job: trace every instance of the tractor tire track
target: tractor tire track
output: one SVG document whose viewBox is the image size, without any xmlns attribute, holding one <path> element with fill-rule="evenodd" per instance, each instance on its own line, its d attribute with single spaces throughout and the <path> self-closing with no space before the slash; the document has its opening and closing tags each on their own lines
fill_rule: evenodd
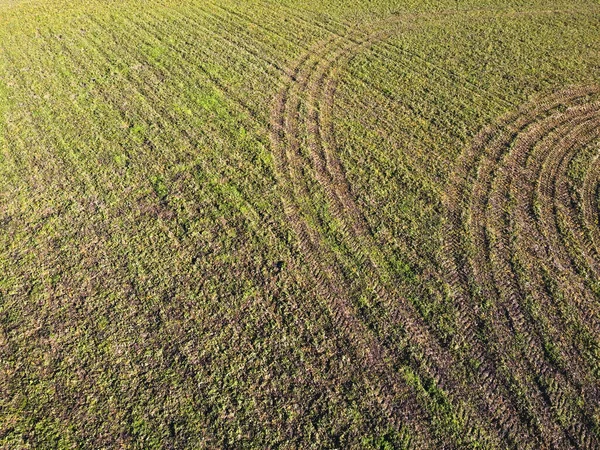
<svg viewBox="0 0 600 450">
<path fill-rule="evenodd" d="M 321 58 L 321 62 L 309 63 L 309 76 L 301 74 L 293 79 L 298 87 L 298 99 L 301 92 L 308 92 L 307 109 L 305 124 L 312 167 L 319 185 L 325 190 L 334 217 L 341 223 L 346 239 L 360 266 L 372 279 L 372 290 L 393 309 L 394 322 L 403 324 L 411 338 L 411 343 L 425 354 L 419 355 L 426 367 L 425 371 L 453 398 L 461 399 L 461 404 L 454 406 L 467 416 L 473 433 L 476 427 L 484 429 L 490 435 L 496 435 L 498 439 L 517 442 L 528 434 L 523 427 L 513 419 L 516 415 L 506 398 L 506 394 L 499 394 L 492 367 L 487 365 L 486 380 L 494 388 L 480 391 L 475 397 L 472 389 L 466 389 L 464 380 L 455 371 L 456 362 L 435 338 L 409 302 L 397 300 L 402 298 L 395 289 L 386 260 L 376 245 L 366 220 L 355 203 L 339 159 L 333 152 L 335 148 L 331 115 L 336 88 L 335 78 L 340 68 L 355 54 L 386 38 L 391 33 L 383 26 L 383 31 L 374 32 L 366 38 L 351 38 L 337 42 L 334 38 L 323 45 L 335 44 L 332 50 Z M 299 102 L 287 110 L 283 104 L 288 93 L 279 96 L 279 106 L 275 111 L 273 129 L 281 129 L 287 124 L 287 136 L 294 155 L 298 155 L 300 131 L 298 127 Z M 313 247 L 307 257 L 317 266 L 326 260 L 336 265 L 335 255 L 323 259 L 323 250 L 319 248 L 317 255 Z M 310 236 L 303 225 L 298 223 L 298 235 L 320 248 L 318 232 Z M 301 167 L 296 187 L 301 183 L 301 175 L 307 172 L 306 163 L 296 157 L 295 166 L 289 171 L 296 171 Z M 462 410 L 474 400 L 477 405 L 478 414 Z M 292 222 L 298 222 L 301 214 L 294 212 L 289 217 Z M 301 195 L 309 195 L 305 188 L 296 188 L 302 190 Z M 306 64 L 306 60 L 301 60 L 299 64 Z M 479 417 L 482 413 L 486 420 Z M 291 183 L 291 177 L 285 183 Z"/>
<path fill-rule="evenodd" d="M 542 276 L 533 266 L 554 262 L 547 267 L 550 273 L 566 273 L 568 293 L 589 299 L 591 293 L 583 287 L 581 281 L 574 280 L 577 274 L 560 240 L 556 224 L 555 191 L 551 184 L 563 159 L 576 150 L 589 133 L 594 140 L 598 126 L 598 103 L 589 103 L 589 96 L 598 92 L 592 87 L 569 90 L 523 107 L 496 125 L 484 130 L 459 162 L 458 168 L 450 179 L 445 202 L 447 222 L 447 252 L 454 261 L 443 261 L 450 273 L 448 280 L 457 296 L 457 304 L 471 304 L 474 291 L 481 290 L 480 298 L 495 300 L 490 328 L 498 349 L 515 347 L 510 337 L 517 333 L 525 338 L 524 352 L 517 350 L 508 363 L 519 377 L 519 385 L 526 386 L 528 394 L 528 412 L 539 420 L 543 434 L 551 439 L 549 445 L 584 447 L 585 442 L 595 442 L 589 431 L 583 434 L 574 431 L 573 424 L 590 422 L 590 412 L 568 404 L 570 425 L 560 424 L 547 393 L 525 375 L 533 373 L 550 380 L 556 392 L 573 393 L 584 390 L 587 398 L 598 398 L 597 388 L 576 368 L 586 366 L 575 350 L 562 346 L 560 350 L 564 360 L 575 362 L 576 369 L 568 371 L 553 364 L 544 354 L 544 339 L 541 331 L 523 306 L 528 295 L 552 312 L 553 300 L 542 284 Z M 536 191 L 535 181 L 542 179 L 542 214 L 535 216 L 532 198 Z M 555 321 L 553 337 L 559 338 L 567 329 Z M 595 320 L 588 320 L 586 325 L 596 329 Z M 554 402 L 564 405 L 563 399 L 555 397 Z M 559 107 L 568 108 L 565 113 L 556 112 Z"/>
<path fill-rule="evenodd" d="M 338 38 L 334 36 L 322 43 L 318 44 L 298 61 L 287 80 L 286 87 L 276 96 L 271 113 L 271 138 L 280 185 L 284 210 L 297 236 L 300 249 L 312 269 L 316 287 L 319 293 L 331 306 L 333 319 L 340 330 L 346 332 L 352 339 L 363 370 L 371 372 L 375 379 L 382 380 L 377 388 L 380 393 L 379 400 L 383 409 L 387 412 L 391 422 L 399 426 L 406 424 L 422 435 L 423 442 L 428 442 L 423 437 L 429 433 L 422 425 L 426 415 L 418 403 L 414 394 L 397 372 L 391 369 L 386 362 L 388 359 L 387 350 L 380 345 L 367 328 L 358 318 L 352 301 L 354 285 L 340 269 L 332 255 L 326 249 L 318 232 L 308 224 L 301 210 L 301 199 L 310 198 L 310 193 L 303 180 L 309 170 L 301 154 L 301 146 L 296 131 L 299 120 L 301 102 L 298 87 L 305 85 L 307 78 L 318 63 L 318 58 L 328 45 L 335 45 Z M 395 401 L 395 397 L 404 397 L 406 404 L 400 407 Z"/>
</svg>

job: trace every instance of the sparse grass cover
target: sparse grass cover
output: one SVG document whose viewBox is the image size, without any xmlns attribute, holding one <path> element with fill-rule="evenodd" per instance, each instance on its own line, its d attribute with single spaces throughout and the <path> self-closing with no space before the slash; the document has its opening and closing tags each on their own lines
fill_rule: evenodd
<svg viewBox="0 0 600 450">
<path fill-rule="evenodd" d="M 219 0 L 199 1 L 0 0 L 0 448 L 470 448 L 493 449 L 600 448 L 600 5 L 597 1 L 399 0 Z"/>
</svg>

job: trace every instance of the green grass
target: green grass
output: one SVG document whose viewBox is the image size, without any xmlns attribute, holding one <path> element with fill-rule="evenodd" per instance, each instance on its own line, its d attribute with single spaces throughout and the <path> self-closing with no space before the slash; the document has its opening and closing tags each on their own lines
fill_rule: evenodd
<svg viewBox="0 0 600 450">
<path fill-rule="evenodd" d="M 570 155 L 563 180 L 575 207 L 557 200 L 555 217 L 561 245 L 546 244 L 547 259 L 537 257 L 518 218 L 519 189 L 507 191 L 505 222 L 489 207 L 484 228 L 489 249 L 479 247 L 467 195 L 461 197 L 459 229 L 451 227 L 447 202 L 462 157 L 486 126 L 566 87 L 600 85 L 600 5 L 594 1 L 513 1 L 283 0 L 149 2 L 123 1 L 0 0 L 0 448 L 523 448 L 593 448 L 600 440 L 600 413 L 594 387 L 599 383 L 598 268 L 594 226 L 584 222 L 582 192 L 599 147 L 597 135 Z M 500 278 L 477 273 L 476 257 L 485 251 L 490 272 L 503 264 L 503 239 L 515 248 L 507 260 L 517 287 L 516 310 Z M 553 242 L 543 203 L 535 196 L 532 217 L 544 242 Z M 464 262 L 465 280 L 453 281 L 444 257 Z M 465 190 L 487 172 L 477 161 L 464 180 Z M 445 255 L 450 237 L 458 236 L 457 254 Z M 504 171 L 488 154 L 495 181 Z M 597 110 L 597 93 L 580 100 Z M 277 100 L 283 91 L 284 118 L 277 112 Z M 542 145 L 532 148 L 533 162 Z"/>
</svg>

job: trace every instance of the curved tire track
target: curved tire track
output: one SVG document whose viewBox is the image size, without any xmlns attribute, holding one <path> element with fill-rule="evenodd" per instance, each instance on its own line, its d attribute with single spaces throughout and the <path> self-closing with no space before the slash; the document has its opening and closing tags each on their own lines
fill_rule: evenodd
<svg viewBox="0 0 600 450">
<path fill-rule="evenodd" d="M 421 351 L 418 373 L 429 376 L 454 399 L 454 407 L 466 420 L 470 432 L 477 435 L 481 430 L 510 445 L 525 447 L 534 445 L 587 448 L 598 443 L 591 429 L 593 410 L 568 403 L 565 398 L 584 391 L 586 398 L 600 398 L 588 377 L 588 364 L 580 351 L 567 343 L 559 345 L 559 356 L 587 370 L 566 370 L 546 355 L 548 338 L 560 338 L 560 332 L 573 339 L 573 330 L 557 325 L 548 334 L 522 305 L 528 296 L 551 310 L 553 319 L 563 318 L 553 305 L 553 297 L 543 285 L 543 274 L 529 271 L 536 287 L 531 287 L 517 265 L 528 260 L 519 247 L 533 251 L 536 258 L 554 256 L 549 271 L 567 271 L 565 292 L 583 300 L 577 303 L 580 320 L 593 313 L 593 294 L 577 268 L 580 264 L 571 253 L 582 247 L 590 270 L 596 274 L 597 251 L 588 235 L 597 236 L 598 211 L 594 181 L 583 183 L 584 217 L 579 217 L 567 200 L 566 172 L 570 161 L 583 141 L 596 139 L 598 128 L 597 105 L 586 100 L 598 90 L 594 87 L 567 90 L 536 103 L 525 106 L 484 130 L 461 158 L 445 195 L 447 241 L 438 272 L 449 284 L 471 356 L 479 363 L 474 375 L 478 386 L 471 386 L 455 367 L 459 363 L 439 342 L 411 304 L 397 290 L 387 258 L 378 247 L 366 219 L 356 203 L 337 154 L 332 116 L 339 72 L 357 54 L 388 38 L 405 17 L 379 23 L 369 34 L 355 31 L 345 36 L 335 35 L 319 44 L 297 61 L 271 111 L 272 141 L 285 210 L 299 238 L 301 250 L 313 269 L 319 292 L 329 302 L 341 328 L 350 333 L 358 349 L 367 349 L 363 367 L 375 364 L 388 389 L 402 383 L 387 362 L 395 355 L 361 319 L 351 299 L 363 282 L 343 267 L 349 259 L 370 279 L 367 285 L 390 310 L 394 323 L 403 323 L 412 345 Z M 338 224 L 350 255 L 341 256 L 330 250 L 318 225 L 311 226 L 309 202 L 315 185 L 323 192 L 331 215 Z M 475 335 L 475 329 L 483 322 L 491 326 L 493 349 Z M 479 302 L 484 297 L 499 302 L 487 323 Z M 539 144 L 543 156 L 527 167 L 532 148 Z M 535 215 L 533 205 L 536 194 L 545 200 L 539 219 Z M 511 227 L 530 237 L 517 244 L 511 239 Z M 516 332 L 525 337 L 526 345 L 518 348 L 510 337 Z M 393 396 L 383 397 L 381 402 L 393 417 Z M 570 241 L 578 243 L 576 248 L 560 234 L 565 225 L 572 228 Z M 511 207 L 507 194 L 521 203 L 512 216 L 506 213 Z M 556 404 L 567 410 L 568 422 L 556 415 Z M 593 333 L 599 329 L 595 320 L 584 324 Z M 541 189 L 531 186 L 530 179 L 541 180 Z M 553 114 L 558 107 L 567 107 L 566 114 Z M 497 368 L 504 363 L 514 374 Z M 422 409 L 412 397 L 411 408 Z M 513 392 L 525 388 L 528 397 Z M 557 222 L 557 211 L 561 211 L 562 223 Z M 422 428 L 414 418 L 411 426 Z M 540 242 L 545 240 L 545 247 L 539 252 Z M 465 405 L 475 403 L 475 411 Z"/>
<path fill-rule="evenodd" d="M 339 159 L 334 153 L 335 145 L 331 116 L 336 88 L 336 78 L 340 69 L 358 52 L 366 49 L 390 35 L 391 24 L 398 25 L 399 17 L 391 21 L 380 24 L 379 28 L 364 38 L 353 36 L 346 38 L 335 37 L 321 44 L 315 52 L 317 60 L 307 55 L 300 59 L 289 80 L 289 84 L 278 96 L 272 111 L 273 144 L 288 217 L 294 226 L 305 255 L 315 270 L 328 274 L 329 286 L 318 272 L 316 276 L 326 297 L 333 300 L 334 309 L 343 312 L 345 322 L 364 333 L 370 334 L 353 310 L 350 289 L 343 289 L 344 284 L 351 287 L 353 280 L 344 277 L 338 267 L 344 264 L 324 245 L 322 237 L 303 222 L 300 204 L 302 198 L 310 198 L 310 192 L 304 184 L 304 175 L 313 173 L 318 184 L 325 192 L 332 215 L 340 223 L 345 239 L 362 271 L 370 277 L 370 288 L 392 310 L 393 324 L 403 324 L 412 345 L 422 353 L 418 355 L 420 373 L 431 378 L 448 393 L 458 414 L 464 418 L 466 431 L 477 440 L 482 430 L 496 442 L 504 440 L 517 443 L 525 437 L 533 441 L 526 428 L 515 419 L 516 411 L 498 387 L 492 368 L 488 367 L 485 386 L 491 389 L 472 389 L 458 372 L 455 360 L 433 335 L 412 305 L 397 292 L 385 257 L 377 246 L 366 220 L 355 203 Z M 378 343 L 376 336 L 371 336 L 369 345 L 376 350 L 369 353 L 380 355 L 386 359 L 393 358 L 393 350 Z M 306 133 L 310 164 L 303 157 L 301 151 L 302 125 Z M 304 104 L 301 97 L 304 92 L 308 93 Z M 361 346 L 367 343 L 358 339 L 357 345 Z M 306 115 L 301 114 L 302 106 L 306 107 Z M 477 412 L 470 408 L 474 401 Z"/>
<path fill-rule="evenodd" d="M 450 256 L 444 262 L 450 273 L 449 281 L 456 294 L 456 304 L 469 305 L 476 311 L 476 301 L 488 301 L 492 305 L 488 315 L 492 339 L 499 351 L 498 356 L 515 376 L 513 381 L 524 390 L 527 401 L 525 412 L 539 421 L 541 432 L 553 446 L 587 448 L 598 443 L 592 431 L 593 415 L 588 404 L 598 400 L 598 388 L 590 377 L 588 363 L 574 345 L 576 332 L 564 323 L 557 303 L 558 293 L 549 290 L 544 280 L 550 274 L 555 277 L 563 296 L 571 301 L 581 324 L 597 336 L 598 324 L 593 309 L 597 301 L 571 256 L 557 220 L 565 214 L 564 179 L 568 162 L 582 146 L 600 136 L 600 103 L 592 100 L 600 91 L 594 86 L 567 90 L 529 104 L 482 132 L 473 145 L 461 158 L 448 184 L 445 200 L 447 223 L 446 253 Z M 546 329 L 537 322 L 526 305 L 531 301 L 544 308 L 543 314 L 553 321 Z M 566 400 L 576 397 L 578 392 L 584 392 L 588 406 L 580 407 Z M 548 342 L 555 344 L 557 356 L 568 365 L 558 363 L 547 354 Z M 557 408 L 568 415 L 567 423 L 558 416 Z M 524 342 L 516 344 L 515 334 Z M 502 348 L 509 352 L 505 357 Z M 584 233 L 577 233 L 584 240 Z"/>
</svg>

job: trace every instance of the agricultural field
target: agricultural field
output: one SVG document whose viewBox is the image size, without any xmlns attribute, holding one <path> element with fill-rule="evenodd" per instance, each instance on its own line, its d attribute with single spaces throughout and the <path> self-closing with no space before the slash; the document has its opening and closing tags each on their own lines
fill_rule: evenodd
<svg viewBox="0 0 600 450">
<path fill-rule="evenodd" d="M 356 448 L 361 449 L 600 449 L 600 3 L 596 0 L 368 0 L 119 0 L 0 0 L 0 449 Z"/>
</svg>

